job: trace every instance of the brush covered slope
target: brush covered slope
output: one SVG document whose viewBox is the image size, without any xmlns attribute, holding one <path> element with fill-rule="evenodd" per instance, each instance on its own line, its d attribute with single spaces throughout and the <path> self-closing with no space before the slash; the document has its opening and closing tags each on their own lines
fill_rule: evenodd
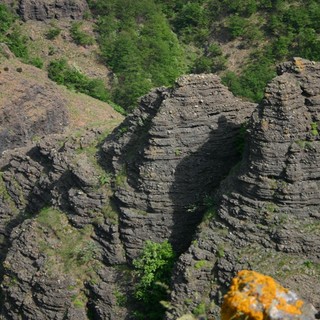
<svg viewBox="0 0 320 320">
<path fill-rule="evenodd" d="M 58 134 L 77 131 L 85 131 L 86 128 L 95 128 L 104 131 L 108 129 L 112 129 L 122 121 L 122 116 L 115 111 L 109 104 L 95 99 L 81 93 L 67 90 L 67 88 L 60 86 L 48 79 L 46 72 L 33 66 L 25 64 L 18 60 L 8 48 L 5 44 L 1 44 L 0 51 L 0 84 L 1 88 L 0 105 L 0 154 L 6 150 L 24 146 L 40 140 L 44 136 L 50 134 Z"/>
</svg>

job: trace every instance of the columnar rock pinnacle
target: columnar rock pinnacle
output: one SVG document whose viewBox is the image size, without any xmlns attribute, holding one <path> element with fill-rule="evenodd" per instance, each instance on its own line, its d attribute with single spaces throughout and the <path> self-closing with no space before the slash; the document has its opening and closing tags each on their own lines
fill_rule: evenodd
<svg viewBox="0 0 320 320">
<path fill-rule="evenodd" d="M 220 189 L 216 208 L 210 219 L 203 222 L 188 252 L 181 256 L 173 278 L 174 290 L 172 294 L 173 309 L 168 319 L 184 313 L 200 304 L 204 304 L 208 314 L 218 314 L 212 300 L 218 305 L 231 279 L 240 269 L 253 269 L 275 277 L 284 285 L 290 288 L 319 308 L 319 276 L 320 242 L 319 206 L 320 190 L 320 141 L 318 133 L 320 85 L 319 81 L 320 65 L 298 58 L 279 67 L 279 75 L 267 86 L 264 100 L 253 114 L 248 129 L 249 137 L 242 162 L 223 183 Z"/>
<path fill-rule="evenodd" d="M 121 209 L 120 220 L 122 227 L 122 236 L 125 240 L 128 257 L 133 259 L 141 249 L 146 239 L 157 241 L 169 239 L 179 253 L 186 249 L 197 224 L 202 219 L 201 210 L 204 198 L 212 193 L 229 171 L 241 159 L 237 146 L 240 126 L 248 119 L 256 104 L 244 102 L 234 97 L 215 75 L 188 75 L 179 79 L 173 89 L 156 89 L 141 100 L 140 106 L 105 143 L 104 149 L 114 168 L 117 179 L 115 195 Z"/>
</svg>

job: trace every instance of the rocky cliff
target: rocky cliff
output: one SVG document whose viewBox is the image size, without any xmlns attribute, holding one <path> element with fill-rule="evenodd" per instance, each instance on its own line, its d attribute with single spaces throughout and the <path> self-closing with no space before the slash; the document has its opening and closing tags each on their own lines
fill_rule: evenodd
<svg viewBox="0 0 320 320">
<path fill-rule="evenodd" d="M 320 140 L 318 125 L 320 86 L 319 81 L 320 65 L 300 59 L 279 66 L 279 75 L 267 86 L 264 102 L 257 106 L 234 97 L 215 75 L 191 75 L 180 78 L 172 89 L 159 88 L 142 98 L 139 106 L 112 134 L 96 129 L 87 130 L 69 135 L 49 135 L 30 147 L 8 151 L 0 161 L 0 226 L 2 319 L 131 319 L 135 307 L 130 298 L 135 279 L 132 273 L 132 260 L 138 256 L 146 240 L 160 242 L 168 239 L 180 256 L 174 270 L 170 303 L 166 318 L 175 319 L 190 312 L 213 320 L 220 313 L 219 306 L 233 276 L 241 269 L 251 269 L 271 275 L 319 309 L 319 261 L 320 257 L 319 206 L 319 169 Z M 247 129 L 247 141 L 242 155 L 244 122 Z"/>
<path fill-rule="evenodd" d="M 241 159 L 237 147 L 240 127 L 249 117 L 255 106 L 235 98 L 221 83 L 218 77 L 213 75 L 192 75 L 181 78 L 173 89 L 158 88 L 142 99 L 140 107 L 131 115 L 101 144 L 103 133 L 95 130 L 68 137 L 61 135 L 47 137 L 32 148 L 18 149 L 8 152 L 1 160 L 1 209 L 2 295 L 2 318 L 7 319 L 19 319 L 21 314 L 31 319 L 124 319 L 132 306 L 118 302 L 131 291 L 130 261 L 140 253 L 145 240 L 161 241 L 169 239 L 177 251 L 181 252 L 188 247 L 197 224 L 202 218 L 204 198 L 209 197 L 229 171 Z"/>
<path fill-rule="evenodd" d="M 253 113 L 248 129 L 249 137 L 243 159 L 223 183 L 216 199 L 216 208 L 211 210 L 198 229 L 197 234 L 187 252 L 181 256 L 175 270 L 173 281 L 174 287 L 171 297 L 172 309 L 167 315 L 167 319 L 175 319 L 180 315 L 190 312 L 201 304 L 209 318 L 217 314 L 216 305 L 220 305 L 221 298 L 235 273 L 242 269 L 254 269 L 271 275 L 312 303 L 319 309 L 320 305 L 319 294 L 320 239 L 319 208 L 319 136 L 318 127 L 320 86 L 319 81 L 320 65 L 300 59 L 296 59 L 292 62 L 283 64 L 278 68 L 279 74 L 267 87 L 263 103 Z"/>
<path fill-rule="evenodd" d="M 184 251 L 190 243 L 196 226 L 201 220 L 204 199 L 212 194 L 229 171 L 241 158 L 237 147 L 240 127 L 248 118 L 256 105 L 249 103 L 245 103 L 234 97 L 215 75 L 189 75 L 178 80 L 175 89 L 156 89 L 141 100 L 140 108 L 127 118 L 116 132 L 108 138 L 103 146 L 106 157 L 105 161 L 114 171 L 116 177 L 115 184 L 115 194 L 121 213 L 120 218 L 122 238 L 125 242 L 127 257 L 132 260 L 141 249 L 146 239 L 157 241 L 169 239 L 178 252 Z"/>
<path fill-rule="evenodd" d="M 89 10 L 86 0 L 21 0 L 17 1 L 9 0 L 2 0 L 0 3 L 2 2 L 12 7 L 20 16 L 24 21 L 31 20 L 38 20 L 42 21 L 50 19 L 60 19 L 67 18 L 76 20 L 78 19 L 82 19 L 84 14 Z"/>
</svg>

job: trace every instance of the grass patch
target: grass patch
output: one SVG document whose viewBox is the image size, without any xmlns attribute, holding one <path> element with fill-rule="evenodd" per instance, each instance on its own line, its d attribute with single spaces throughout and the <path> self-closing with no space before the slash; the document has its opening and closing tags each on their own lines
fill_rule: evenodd
<svg viewBox="0 0 320 320">
<path fill-rule="evenodd" d="M 104 217 L 108 219 L 108 221 L 112 224 L 118 224 L 118 217 L 119 215 L 118 210 L 116 206 L 111 199 L 110 201 L 109 199 L 109 203 L 102 208 L 102 213 Z"/>
<path fill-rule="evenodd" d="M 114 182 L 116 187 L 124 187 L 127 182 L 127 174 L 125 166 L 123 166 L 116 175 L 115 177 L 115 181 Z"/>
<path fill-rule="evenodd" d="M 93 226 L 87 226 L 82 229 L 76 229 L 70 225 L 65 214 L 53 208 L 45 208 L 37 215 L 36 220 L 39 226 L 38 231 L 42 239 L 39 244 L 39 250 L 46 255 L 47 259 L 46 267 L 48 274 L 66 273 L 71 274 L 77 279 L 84 281 L 90 279 L 95 276 L 96 270 L 100 267 L 99 262 L 94 259 L 99 253 L 99 247 L 91 238 L 93 231 Z"/>
</svg>

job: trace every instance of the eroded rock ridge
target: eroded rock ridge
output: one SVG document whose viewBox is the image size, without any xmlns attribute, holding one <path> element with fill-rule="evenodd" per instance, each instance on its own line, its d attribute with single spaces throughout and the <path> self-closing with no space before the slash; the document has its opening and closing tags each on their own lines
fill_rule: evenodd
<svg viewBox="0 0 320 320">
<path fill-rule="evenodd" d="M 124 305 L 118 301 L 132 290 L 132 280 L 130 276 L 130 263 L 140 252 L 146 240 L 161 241 L 168 239 L 179 253 L 185 250 L 189 244 L 197 224 L 202 218 L 204 198 L 211 195 L 218 187 L 220 182 L 241 157 L 237 148 L 240 127 L 250 116 L 256 105 L 236 99 L 221 83 L 219 77 L 212 75 L 190 75 L 180 79 L 173 89 L 158 88 L 142 99 L 139 107 L 100 146 L 105 133 L 93 130 L 69 137 L 61 135 L 49 136 L 40 140 L 33 147 L 8 151 L 1 160 L 0 242 L 2 255 L 1 286 L 3 300 L 1 314 L 4 319 L 20 319 L 21 314 L 29 319 L 88 319 L 88 314 L 95 319 L 125 319 L 130 312 L 130 304 Z"/>
<path fill-rule="evenodd" d="M 181 256 L 173 278 L 174 288 L 171 296 L 173 307 L 166 317 L 173 320 L 200 305 L 205 306 L 206 314 L 213 317 L 218 314 L 216 305 L 221 304 L 221 299 L 234 274 L 241 269 L 252 269 L 272 276 L 320 309 L 319 292 L 320 232 L 319 200 L 320 174 L 319 168 L 320 146 L 318 127 L 320 106 L 319 102 L 320 92 L 320 64 L 296 58 L 292 62 L 281 65 L 278 69 L 279 75 L 266 88 L 265 98 L 253 114 L 248 128 L 249 138 L 242 162 L 222 184 L 217 199 L 216 209 L 210 212 L 211 216 L 200 225 L 197 235 L 187 253 Z"/>
</svg>

